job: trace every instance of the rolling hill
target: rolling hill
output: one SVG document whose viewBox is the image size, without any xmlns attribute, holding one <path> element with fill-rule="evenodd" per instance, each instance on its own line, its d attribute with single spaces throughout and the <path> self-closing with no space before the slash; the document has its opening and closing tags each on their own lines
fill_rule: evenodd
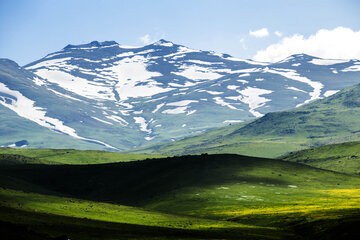
<svg viewBox="0 0 360 240">
<path fill-rule="evenodd" d="M 352 228 L 340 232 L 342 222 L 347 222 L 351 225 L 359 222 L 358 213 L 360 194 L 358 187 L 360 183 L 359 177 L 319 169 L 297 163 L 268 159 L 231 155 L 204 155 L 188 156 L 107 164 L 83 165 L 63 165 L 21 164 L 0 166 L 1 187 L 0 194 L 0 220 L 24 226 L 39 233 L 61 233 L 73 238 L 86 239 L 90 236 L 95 239 L 99 237 L 95 229 L 106 237 L 117 236 L 133 238 L 142 236 L 150 239 L 161 236 L 165 238 L 171 236 L 177 239 L 187 238 L 214 239 L 237 239 L 241 237 L 248 239 L 307 239 L 311 236 L 335 239 L 358 228 Z M 154 236 L 147 232 L 158 228 L 163 229 Z M 77 232 L 73 229 L 84 229 Z M 59 219 L 64 219 L 63 225 Z M 115 227 L 119 228 L 113 233 Z"/>
<path fill-rule="evenodd" d="M 279 157 L 286 161 L 296 162 L 324 169 L 352 174 L 360 174 L 360 142 L 348 142 L 346 143 L 336 144 L 332 144 L 309 149 L 302 150 L 297 152 L 294 152 L 284 156 Z"/>
<path fill-rule="evenodd" d="M 359 139 L 360 125 L 360 85 L 355 85 L 331 96 L 287 111 L 269 113 L 262 117 L 250 122 L 226 127 L 174 142 L 155 145 L 150 147 L 137 150 L 136 152 L 159 153 L 169 155 L 176 155 L 200 153 L 235 153 L 253 156 L 268 157 L 274 157 L 282 155 L 288 152 L 316 146 L 349 141 Z"/>
</svg>

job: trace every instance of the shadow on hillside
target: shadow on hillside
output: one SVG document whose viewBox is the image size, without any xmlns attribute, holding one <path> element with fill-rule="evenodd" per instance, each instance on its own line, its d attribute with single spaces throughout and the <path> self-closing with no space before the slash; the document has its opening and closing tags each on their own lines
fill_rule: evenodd
<svg viewBox="0 0 360 240">
<path fill-rule="evenodd" d="M 144 161 L 126 162 L 112 164 L 90 165 L 31 165 L 3 166 L 0 170 L 0 174 L 10 176 L 15 179 L 18 179 L 49 190 L 70 196 L 84 199 L 100 201 L 106 201 L 130 205 L 137 205 L 154 197 L 180 189 L 190 187 L 209 187 L 216 185 L 247 182 L 255 184 L 259 183 L 272 184 L 287 185 L 288 182 L 279 178 L 274 175 L 264 176 L 253 174 L 248 174 L 249 171 L 266 166 L 268 168 L 282 164 L 292 164 L 274 160 L 257 158 L 234 155 L 211 155 L 187 156 L 159 159 L 149 159 Z M 31 189 L 27 189 L 22 185 L 17 187 L 13 184 L 12 188 L 18 188 L 16 190 L 35 191 Z"/>
</svg>

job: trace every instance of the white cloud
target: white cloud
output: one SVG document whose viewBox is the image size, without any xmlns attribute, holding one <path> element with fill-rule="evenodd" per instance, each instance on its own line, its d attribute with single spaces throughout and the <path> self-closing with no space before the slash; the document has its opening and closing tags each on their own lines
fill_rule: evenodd
<svg viewBox="0 0 360 240">
<path fill-rule="evenodd" d="M 246 39 L 242 38 L 238 41 L 241 43 L 243 50 L 247 50 L 248 49 L 246 45 L 245 44 L 245 40 Z"/>
<path fill-rule="evenodd" d="M 255 37 L 257 38 L 261 38 L 269 36 L 269 33 L 267 28 L 263 28 L 258 30 L 252 31 L 250 29 L 249 33 L 250 35 Z"/>
<path fill-rule="evenodd" d="M 258 51 L 253 58 L 254 60 L 261 61 L 273 62 L 281 60 L 293 54 L 303 53 L 318 57 L 332 59 L 360 59 L 360 31 L 353 31 L 352 29 L 343 27 L 338 27 L 332 30 L 322 29 L 307 38 L 302 35 L 298 34 L 288 37 L 284 37 L 279 43 L 270 45 L 266 49 Z"/>
<path fill-rule="evenodd" d="M 152 42 L 151 39 L 150 35 L 148 34 L 145 35 L 141 37 L 140 36 L 140 41 L 145 44 L 148 44 Z"/>
<path fill-rule="evenodd" d="M 278 31 L 275 31 L 274 34 L 279 37 L 282 37 L 283 33 L 282 35 L 282 32 Z"/>
</svg>

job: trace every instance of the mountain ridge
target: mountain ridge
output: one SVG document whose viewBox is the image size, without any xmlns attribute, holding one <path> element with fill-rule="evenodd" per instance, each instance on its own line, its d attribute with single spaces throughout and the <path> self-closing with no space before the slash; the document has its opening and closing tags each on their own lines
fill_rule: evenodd
<svg viewBox="0 0 360 240">
<path fill-rule="evenodd" d="M 18 91 L 24 96 L 34 102 L 34 107 L 41 108 L 45 115 L 62 122 L 75 131 L 81 137 L 98 141 L 120 150 L 127 150 L 154 143 L 178 139 L 232 123 L 251 120 L 270 112 L 286 110 L 332 94 L 344 88 L 359 82 L 358 60 L 336 60 L 322 59 L 302 54 L 293 55 L 278 63 L 261 63 L 250 60 L 238 59 L 226 54 L 191 49 L 163 39 L 148 45 L 137 47 L 124 46 L 112 41 L 99 42 L 95 41 L 85 44 L 65 46 L 62 50 L 46 55 L 45 57 L 19 68 L 17 73 L 13 72 L 14 76 L 23 74 L 26 79 L 26 87 L 11 83 L 7 81 L 5 85 L 13 91 Z M 11 104 L 3 98 L 1 102 L 5 107 L 14 108 L 16 99 Z M 55 103 L 66 103 L 64 109 L 59 108 Z M 68 134 L 57 126 L 54 130 Z M 37 88 L 41 88 L 43 93 L 33 92 Z M 51 101 L 45 100 L 49 94 L 53 96 Z"/>
<path fill-rule="evenodd" d="M 171 143 L 158 144 L 146 148 L 135 150 L 134 152 L 143 152 L 149 153 L 154 152 L 171 155 L 210 153 L 233 153 L 261 157 L 277 157 L 292 151 L 334 143 L 338 143 L 350 141 L 359 140 L 360 124 L 359 118 L 360 114 L 360 84 L 347 88 L 329 97 L 292 109 L 279 112 L 268 113 L 261 117 L 250 122 L 221 128 Z"/>
</svg>

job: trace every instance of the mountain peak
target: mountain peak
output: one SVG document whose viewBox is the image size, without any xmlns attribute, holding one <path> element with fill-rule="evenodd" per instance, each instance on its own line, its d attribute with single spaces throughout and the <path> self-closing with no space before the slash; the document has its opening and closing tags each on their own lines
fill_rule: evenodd
<svg viewBox="0 0 360 240">
<path fill-rule="evenodd" d="M 171 47 L 175 44 L 170 41 L 168 41 L 164 39 L 161 39 L 159 40 L 152 45 L 160 46 Z"/>
<path fill-rule="evenodd" d="M 108 41 L 100 42 L 96 40 L 86 44 L 74 45 L 70 44 L 65 47 L 64 49 L 74 49 L 89 48 L 106 47 L 106 46 L 119 45 L 116 41 Z"/>
<path fill-rule="evenodd" d="M 93 41 L 88 45 L 96 47 L 100 47 L 102 45 L 97 41 Z"/>
<path fill-rule="evenodd" d="M 296 54 L 290 55 L 295 58 L 306 59 L 312 59 L 316 57 L 303 53 L 298 53 L 300 54 Z"/>
<path fill-rule="evenodd" d="M 300 53 L 298 54 L 294 54 L 289 56 L 282 60 L 276 63 L 294 62 L 302 61 L 306 60 L 304 61 L 309 61 L 315 58 L 315 57 L 308 55 L 304 53 Z"/>
<path fill-rule="evenodd" d="M 5 58 L 0 58 L 0 65 L 5 65 L 19 67 L 19 66 L 15 61 Z"/>
</svg>

